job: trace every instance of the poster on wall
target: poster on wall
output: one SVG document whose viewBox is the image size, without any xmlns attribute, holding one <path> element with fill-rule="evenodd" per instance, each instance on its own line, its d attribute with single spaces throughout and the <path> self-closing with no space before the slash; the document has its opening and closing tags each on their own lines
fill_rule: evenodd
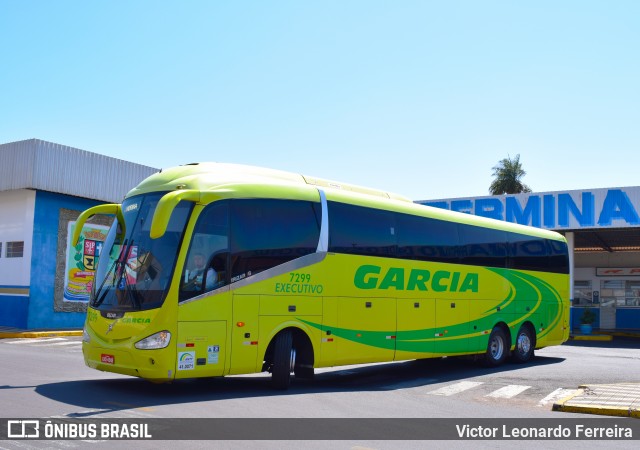
<svg viewBox="0 0 640 450">
<path fill-rule="evenodd" d="M 96 224 L 85 224 L 80 235 L 77 245 L 74 246 L 69 243 L 65 265 L 65 274 L 63 302 L 88 302 L 89 300 L 95 277 L 95 272 L 105 238 L 110 227 Z M 71 242 L 72 237 L 75 226 L 75 221 L 68 222 L 67 235 L 67 242 Z"/>
</svg>

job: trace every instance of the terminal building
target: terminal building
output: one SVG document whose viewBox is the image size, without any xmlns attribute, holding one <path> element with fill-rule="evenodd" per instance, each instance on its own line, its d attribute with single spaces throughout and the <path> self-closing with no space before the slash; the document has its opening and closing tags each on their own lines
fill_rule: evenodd
<svg viewBox="0 0 640 450">
<path fill-rule="evenodd" d="M 94 245 L 69 247 L 71 228 L 80 212 L 99 203 L 119 203 L 129 190 L 158 169 L 40 140 L 33 139 L 0 145 L 0 326 L 25 329 L 66 328 L 81 328 L 84 324 L 91 274 L 87 269 L 99 251 L 100 239 L 109 225 L 97 219 L 89 233 L 94 237 L 85 241 Z M 572 328 L 577 328 L 583 311 L 588 307 L 596 313 L 595 328 L 611 330 L 639 329 L 640 322 L 640 187 L 627 187 L 419 201 L 418 203 L 557 231 L 565 235 L 569 244 L 572 287 Z"/>
<path fill-rule="evenodd" d="M 86 313 L 86 301 L 67 300 L 65 296 L 65 281 L 76 256 L 85 257 L 81 252 L 71 257 L 67 253 L 69 226 L 83 210 L 101 203 L 121 202 L 128 190 L 153 173 L 156 169 L 41 140 L 32 139 L 0 145 L 0 326 L 23 329 L 66 328 L 82 328 Z"/>
<path fill-rule="evenodd" d="M 609 188 L 448 199 L 418 201 L 422 204 L 556 231 L 566 236 L 569 248 L 571 272 L 572 311 L 571 324 L 573 329 L 578 328 L 582 314 L 587 307 L 596 313 L 596 320 L 592 326 L 605 330 L 640 329 L 640 187 L 617 187 Z"/>
</svg>

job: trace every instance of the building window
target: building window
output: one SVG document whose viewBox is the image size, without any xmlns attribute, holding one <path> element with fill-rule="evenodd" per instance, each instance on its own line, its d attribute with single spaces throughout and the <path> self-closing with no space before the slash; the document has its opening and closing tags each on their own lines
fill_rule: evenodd
<svg viewBox="0 0 640 450">
<path fill-rule="evenodd" d="M 625 303 L 624 306 L 640 306 L 640 281 L 634 280 L 630 281 L 626 281 Z"/>
<path fill-rule="evenodd" d="M 602 282 L 602 306 L 629 307 L 633 307 L 640 306 L 640 280 L 607 280 Z"/>
<path fill-rule="evenodd" d="M 24 241 L 15 241 L 11 242 L 7 242 L 6 255 L 7 258 L 18 258 L 23 257 L 24 247 Z"/>
<path fill-rule="evenodd" d="M 574 280 L 574 299 L 573 304 L 577 306 L 592 306 L 593 302 L 592 287 L 591 281 L 586 281 Z"/>
<path fill-rule="evenodd" d="M 2 257 L 2 242 L 0 242 L 0 257 Z"/>
</svg>

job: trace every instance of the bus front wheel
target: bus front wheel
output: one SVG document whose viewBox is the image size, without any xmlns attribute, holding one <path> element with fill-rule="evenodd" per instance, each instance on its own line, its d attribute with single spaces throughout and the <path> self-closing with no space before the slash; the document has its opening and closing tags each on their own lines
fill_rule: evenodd
<svg viewBox="0 0 640 450">
<path fill-rule="evenodd" d="M 273 360 L 271 368 L 272 380 L 272 385 L 275 389 L 284 390 L 288 388 L 290 384 L 291 374 L 295 367 L 296 351 L 293 345 L 293 340 L 292 333 L 288 330 L 282 332 L 276 336 L 274 343 Z"/>
<path fill-rule="evenodd" d="M 508 355 L 509 347 L 507 336 L 503 328 L 497 326 L 492 331 L 490 335 L 484 360 L 485 365 L 489 367 L 494 367 L 498 366 L 504 362 Z"/>
</svg>

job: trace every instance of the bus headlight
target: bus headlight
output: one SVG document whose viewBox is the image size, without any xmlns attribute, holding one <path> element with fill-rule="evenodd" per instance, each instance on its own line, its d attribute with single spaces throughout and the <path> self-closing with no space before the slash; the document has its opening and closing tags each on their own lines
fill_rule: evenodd
<svg viewBox="0 0 640 450">
<path fill-rule="evenodd" d="M 87 332 L 86 325 L 83 327 L 82 342 L 85 343 L 89 343 L 91 340 L 89 333 Z"/>
<path fill-rule="evenodd" d="M 135 348 L 144 350 L 151 349 L 161 349 L 166 347 L 169 345 L 171 337 L 171 333 L 165 330 L 156 333 L 142 340 L 135 343 Z"/>
</svg>

